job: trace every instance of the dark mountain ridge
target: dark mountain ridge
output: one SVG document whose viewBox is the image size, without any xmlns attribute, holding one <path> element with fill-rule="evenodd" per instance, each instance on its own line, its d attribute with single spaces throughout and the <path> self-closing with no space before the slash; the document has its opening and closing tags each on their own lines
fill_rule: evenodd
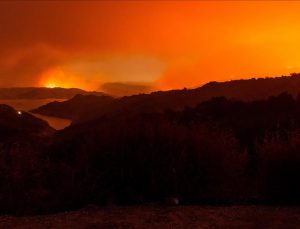
<svg viewBox="0 0 300 229">
<path fill-rule="evenodd" d="M 40 131 L 27 121 L 18 123 L 18 112 L 6 106 L 0 115 L 3 119 L 3 126 L 8 125 L 8 129 L 21 127 L 17 140 L 12 141 L 5 139 L 0 144 L 0 171 L 3 178 L 0 182 L 0 212 L 27 213 L 43 213 L 68 210 L 82 207 L 89 203 L 98 205 L 160 203 L 172 198 L 183 204 L 243 204 L 247 203 L 272 204 L 289 204 L 300 203 L 300 186 L 297 178 L 300 173 L 300 97 L 295 98 L 298 93 L 297 84 L 299 80 L 298 75 L 284 78 L 266 79 L 268 89 L 248 87 L 249 83 L 253 86 L 261 80 L 253 80 L 230 83 L 210 83 L 198 89 L 188 90 L 178 90 L 125 97 L 117 99 L 108 96 L 80 95 L 62 103 L 51 103 L 51 109 L 62 114 L 77 117 L 71 126 L 56 132 L 44 141 L 34 137 Z M 248 91 L 241 95 L 231 90 L 246 86 Z M 221 93 L 230 97 L 209 97 Z M 216 88 L 223 85 L 224 90 L 220 93 Z M 290 88 L 291 93 L 279 93 Z M 277 96 L 263 97 L 274 92 Z M 234 99 L 238 95 L 245 100 Z M 2 128 L 0 133 L 8 133 Z"/>
<path fill-rule="evenodd" d="M 112 199 L 118 204 L 145 203 L 159 201 L 175 196 L 184 204 L 223 203 L 232 201 L 236 203 L 286 203 L 300 203 L 300 198 L 299 194 L 300 186 L 295 177 L 300 174 L 300 159 L 299 155 L 300 135 L 300 98 L 295 99 L 291 94 L 283 93 L 278 96 L 252 101 L 242 101 L 220 97 L 203 102 L 194 107 L 187 107 L 180 111 L 171 110 L 127 115 L 107 115 L 91 120 L 75 124 L 55 134 L 49 153 L 50 157 L 62 162 L 70 169 L 77 171 L 68 190 L 73 190 L 77 187 L 86 187 L 85 190 L 77 190 L 77 195 L 64 199 L 72 204 L 81 197 L 84 203 L 87 199 L 98 204 L 107 204 Z"/>
<path fill-rule="evenodd" d="M 270 96 L 275 96 L 285 92 L 289 93 L 295 97 L 300 91 L 300 74 L 292 74 L 289 76 L 285 76 L 273 78 L 263 78 L 243 80 L 236 80 L 224 82 L 211 82 L 201 87 L 194 89 L 189 89 L 153 92 L 149 94 L 142 94 L 124 97 L 115 99 L 106 97 L 93 98 L 91 103 L 91 97 L 75 97 L 69 101 L 49 103 L 32 111 L 40 114 L 60 117 L 69 118 L 76 122 L 82 122 L 106 115 L 130 115 L 139 113 L 156 112 L 162 111 L 166 109 L 181 110 L 187 106 L 193 107 L 201 102 L 206 101 L 214 97 L 225 96 L 223 97 L 237 99 L 243 101 L 253 101 L 267 98 Z"/>
</svg>

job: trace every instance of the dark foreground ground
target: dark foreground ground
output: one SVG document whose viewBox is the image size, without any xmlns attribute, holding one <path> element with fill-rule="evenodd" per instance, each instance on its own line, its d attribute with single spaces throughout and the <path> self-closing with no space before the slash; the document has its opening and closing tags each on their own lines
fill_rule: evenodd
<svg viewBox="0 0 300 229">
<path fill-rule="evenodd" d="M 300 207 L 276 207 L 254 206 L 213 207 L 195 207 L 189 206 L 167 207 L 144 207 L 124 207 L 102 208 L 91 208 L 83 209 L 78 211 L 68 212 L 51 215 L 24 217 L 0 216 L 0 228 L 71 228 L 73 229 L 80 228 L 166 228 L 252 228 L 258 229 L 261 228 L 300 228 Z"/>
</svg>

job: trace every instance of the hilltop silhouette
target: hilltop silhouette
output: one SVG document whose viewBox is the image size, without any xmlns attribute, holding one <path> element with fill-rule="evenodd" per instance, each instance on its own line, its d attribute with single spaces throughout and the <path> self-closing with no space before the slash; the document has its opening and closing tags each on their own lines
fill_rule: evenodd
<svg viewBox="0 0 300 229">
<path fill-rule="evenodd" d="M 108 204 L 112 201 L 116 204 L 124 204 L 158 202 L 174 198 L 185 204 L 222 203 L 282 203 L 286 204 L 300 203 L 300 186 L 295 178 L 300 174 L 299 140 L 300 120 L 300 101 L 289 94 L 283 93 L 278 96 L 270 97 L 264 100 L 244 101 L 219 97 L 203 102 L 194 107 L 187 107 L 180 111 L 168 109 L 162 112 L 154 112 L 125 115 L 107 115 L 80 123 L 75 123 L 71 126 L 57 133 L 49 150 L 49 154 L 54 160 L 62 162 L 78 174 L 69 181 L 68 193 L 76 187 L 84 187 L 65 199 L 66 203 L 75 203 L 80 197 L 83 202 L 87 199 L 98 204 Z"/>
<path fill-rule="evenodd" d="M 291 74 L 291 76 L 285 76 L 274 78 L 263 78 L 244 80 L 236 80 L 225 82 L 211 82 L 201 87 L 194 89 L 189 89 L 155 92 L 148 94 L 142 94 L 113 99 L 106 96 L 101 98 L 89 97 L 75 97 L 69 101 L 49 103 L 32 111 L 40 114 L 72 119 L 74 121 L 84 121 L 107 115 L 130 115 L 145 112 L 156 112 L 168 109 L 181 110 L 187 106 L 193 107 L 201 102 L 206 101 L 214 97 L 223 96 L 230 99 L 235 99 L 243 101 L 251 101 L 268 98 L 270 96 L 275 96 L 285 92 L 289 93 L 296 97 L 300 91 L 300 74 Z"/>
<path fill-rule="evenodd" d="M 21 113 L 4 104 L 0 106 L 0 129 L 1 133 L 0 152 L 0 172 L 2 176 L 0 192 L 0 213 L 30 214 L 55 212 L 79 208 L 91 204 L 106 206 L 156 203 L 161 204 L 282 204 L 300 204 L 300 186 L 297 178 L 300 174 L 300 97 L 298 93 L 299 74 L 287 77 L 233 81 L 222 83 L 210 83 L 200 88 L 169 91 L 116 98 L 108 96 L 78 95 L 62 103 L 54 102 L 37 109 L 46 113 L 73 119 L 72 125 L 62 130 L 55 131 L 44 122 L 26 113 Z"/>
</svg>

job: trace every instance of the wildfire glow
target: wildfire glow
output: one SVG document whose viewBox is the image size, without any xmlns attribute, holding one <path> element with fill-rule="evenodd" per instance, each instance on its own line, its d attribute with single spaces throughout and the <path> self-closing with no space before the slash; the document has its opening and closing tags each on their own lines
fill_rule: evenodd
<svg viewBox="0 0 300 229">
<path fill-rule="evenodd" d="M 210 81 L 220 81 L 245 78 L 287 75 L 292 72 L 299 72 L 300 48 L 300 34 L 299 30 L 300 20 L 300 1 L 294 1 L 54 1 L 30 1 L 25 4 L 15 1 L 3 2 L 0 8 L 0 48 L 1 52 L 0 63 L 1 87 L 20 86 L 65 87 L 77 87 L 87 90 L 98 90 L 102 84 L 116 82 L 142 82 L 155 84 L 156 88 L 164 90 L 187 87 L 196 87 Z M 58 19 L 53 21 L 53 15 Z"/>
<path fill-rule="evenodd" d="M 95 80 L 89 80 L 79 75 L 74 74 L 74 73 L 60 67 L 55 67 L 43 73 L 40 77 L 40 81 L 39 85 L 42 87 L 53 88 L 57 87 L 66 88 L 81 88 L 87 90 L 96 90 L 99 83 L 94 81 Z"/>
<path fill-rule="evenodd" d="M 54 83 L 50 83 L 45 86 L 48 88 L 53 88 L 57 87 Z"/>
</svg>

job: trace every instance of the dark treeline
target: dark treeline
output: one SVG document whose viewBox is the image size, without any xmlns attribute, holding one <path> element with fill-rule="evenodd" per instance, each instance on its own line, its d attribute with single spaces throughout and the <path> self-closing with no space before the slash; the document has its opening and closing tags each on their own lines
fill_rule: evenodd
<svg viewBox="0 0 300 229">
<path fill-rule="evenodd" d="M 245 102 L 218 97 L 202 103 L 195 107 L 186 107 L 183 111 L 166 110 L 162 112 L 142 113 L 131 116 L 103 116 L 90 121 L 74 125 L 49 137 L 44 147 L 18 147 L 12 144 L 2 144 L 0 170 L 1 174 L 0 207 L 3 213 L 40 213 L 78 208 L 88 204 L 106 205 L 115 204 L 127 204 L 162 203 L 169 199 L 176 199 L 181 204 L 240 204 L 244 203 L 275 204 L 300 204 L 300 185 L 297 178 L 300 174 L 300 100 L 286 93 L 260 101 Z"/>
</svg>

